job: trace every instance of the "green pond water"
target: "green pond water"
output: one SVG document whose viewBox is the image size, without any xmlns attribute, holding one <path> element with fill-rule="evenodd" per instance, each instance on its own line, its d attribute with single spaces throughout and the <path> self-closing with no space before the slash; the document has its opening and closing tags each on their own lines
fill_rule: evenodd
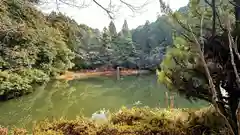
<svg viewBox="0 0 240 135">
<path fill-rule="evenodd" d="M 75 80 L 68 82 L 68 85 L 65 83 L 57 81 L 49 83 L 45 86 L 38 87 L 35 92 L 29 95 L 19 98 L 0 103 L 0 125 L 13 127 L 11 126 L 30 128 L 35 121 L 42 120 L 46 118 L 56 118 L 65 117 L 69 119 L 73 119 L 80 115 L 84 115 L 90 117 L 95 112 L 103 108 L 108 109 L 111 111 L 116 111 L 123 106 L 130 107 L 134 106 L 134 103 L 139 102 L 139 106 L 160 107 L 166 107 L 165 100 L 165 96 L 166 88 L 161 84 L 157 83 L 157 77 L 154 75 L 146 75 L 142 76 L 130 76 L 122 77 L 122 79 L 117 81 L 115 78 L 107 77 L 101 77 L 82 80 Z M 175 99 L 175 106 L 180 108 L 184 107 L 191 108 L 197 108 L 202 107 L 207 105 L 203 102 L 191 103 L 183 98 L 176 96 Z"/>
</svg>

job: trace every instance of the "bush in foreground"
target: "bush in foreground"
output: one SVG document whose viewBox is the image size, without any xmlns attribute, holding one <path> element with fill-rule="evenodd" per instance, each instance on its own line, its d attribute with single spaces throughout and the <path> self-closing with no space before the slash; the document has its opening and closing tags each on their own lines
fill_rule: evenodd
<svg viewBox="0 0 240 135">
<path fill-rule="evenodd" d="M 108 120 L 103 122 L 96 121 L 83 117 L 78 117 L 77 119 L 73 120 L 62 119 L 58 120 L 45 120 L 37 123 L 33 128 L 32 135 L 230 135 L 230 134 L 225 126 L 223 119 L 216 113 L 212 107 L 197 110 L 185 109 L 161 109 L 139 108 L 135 108 L 129 109 L 123 108 L 118 112 L 109 115 Z M 18 129 L 16 128 L 10 131 L 6 128 L 0 126 L 0 135 L 8 135 L 8 133 L 15 135 L 29 135 L 30 132 L 28 132 L 24 129 Z"/>
<path fill-rule="evenodd" d="M 210 107 L 199 110 L 181 109 L 161 109 L 139 108 L 134 108 L 130 109 L 122 108 L 119 112 L 111 114 L 107 123 L 101 124 L 95 122 L 89 119 L 85 118 L 78 118 L 75 120 L 68 120 L 64 119 L 56 120 L 51 121 L 47 120 L 40 122 L 34 127 L 33 134 L 36 135 L 211 135 L 228 135 L 229 133 L 225 126 L 223 119 Z"/>
</svg>

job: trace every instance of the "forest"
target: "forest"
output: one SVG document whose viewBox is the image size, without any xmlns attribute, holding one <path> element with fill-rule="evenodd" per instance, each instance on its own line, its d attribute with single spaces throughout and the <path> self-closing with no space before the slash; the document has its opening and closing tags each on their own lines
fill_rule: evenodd
<svg viewBox="0 0 240 135">
<path fill-rule="evenodd" d="M 44 86 L 55 80 L 57 76 L 64 74 L 68 71 L 77 72 L 83 70 L 105 69 L 110 70 L 120 67 L 137 70 L 148 70 L 157 74 L 157 81 L 169 91 L 177 94 L 190 102 L 204 101 L 212 105 L 201 109 L 191 108 L 153 108 L 145 107 L 122 108 L 119 112 L 111 113 L 106 123 L 100 125 L 94 121 L 82 117 L 72 120 L 63 119 L 57 120 L 47 120 L 40 122 L 30 131 L 37 135 L 47 134 L 52 135 L 58 134 L 67 135 L 120 135 L 124 134 L 143 135 L 157 134 L 196 135 L 208 134 L 227 135 L 239 135 L 239 115 L 238 111 L 240 92 L 240 81 L 239 72 L 240 60 L 238 35 L 239 37 L 240 4 L 238 0 L 229 1 L 225 0 L 220 1 L 212 0 L 190 0 L 186 6 L 174 11 L 162 0 L 157 1 L 163 15 L 156 17 L 156 21 L 152 22 L 147 21 L 135 29 L 129 29 L 128 20 L 124 20 L 121 31 L 117 31 L 113 20 L 101 30 L 90 27 L 86 24 L 80 24 L 65 14 L 56 11 L 46 14 L 36 8 L 43 0 L 0 0 L 0 7 L 0 101 L 8 103 L 16 101 L 20 103 L 20 97 L 26 97 L 37 92 L 36 86 Z M 28 129 L 15 128 L 11 134 L 27 135 Z M 105 11 L 111 19 L 111 11 L 105 8 L 95 0 L 91 1 L 97 5 Z M 57 91 L 49 91 L 50 95 L 49 102 L 53 108 L 52 101 Z M 8 128 L 1 127 L 0 134 L 8 135 Z M 124 1 L 119 2 L 134 10 L 133 6 Z M 69 0 L 55 0 L 70 6 Z M 79 90 L 69 89 L 70 95 Z M 81 81 L 69 83 L 69 85 L 77 85 Z M 37 94 L 34 101 L 41 96 Z M 100 89 L 104 85 L 97 85 Z M 79 94 L 85 96 L 86 88 L 84 93 Z M 100 110 L 99 115 L 104 113 Z M 43 93 L 47 91 L 38 90 Z M 155 94 L 150 93 L 150 97 Z M 75 99 L 79 95 L 74 95 Z M 146 82 L 144 79 L 141 83 Z M 95 91 L 96 95 L 100 94 Z M 28 104 L 36 104 L 34 102 Z"/>
</svg>

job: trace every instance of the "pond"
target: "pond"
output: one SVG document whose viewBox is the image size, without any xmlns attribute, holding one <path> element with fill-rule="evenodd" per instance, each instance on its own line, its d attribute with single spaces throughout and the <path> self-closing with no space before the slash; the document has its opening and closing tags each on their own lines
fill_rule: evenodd
<svg viewBox="0 0 240 135">
<path fill-rule="evenodd" d="M 111 77 L 100 77 L 82 80 L 75 80 L 68 82 L 68 85 L 62 82 L 57 81 L 49 83 L 45 86 L 38 87 L 35 92 L 29 95 L 15 99 L 0 103 L 0 119 L 1 117 L 0 125 L 13 127 L 11 126 L 30 128 L 33 122 L 47 118 L 56 118 L 65 117 L 69 119 L 73 119 L 80 115 L 90 116 L 95 112 L 101 109 L 105 108 L 111 111 L 115 111 L 122 107 L 122 106 L 131 107 L 137 102 L 139 106 L 160 107 L 166 107 L 165 100 L 165 93 L 167 90 L 163 85 L 158 83 L 156 75 L 144 75 L 140 76 L 126 76 L 121 78 L 121 80 L 117 80 Z M 203 102 L 191 103 L 183 98 L 176 96 L 175 99 L 175 107 L 183 108 L 197 108 L 202 107 L 207 105 Z"/>
</svg>

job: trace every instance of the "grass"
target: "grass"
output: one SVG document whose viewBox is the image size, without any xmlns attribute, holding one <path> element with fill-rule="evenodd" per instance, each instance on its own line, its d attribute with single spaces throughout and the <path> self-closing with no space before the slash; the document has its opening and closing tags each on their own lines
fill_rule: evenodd
<svg viewBox="0 0 240 135">
<path fill-rule="evenodd" d="M 135 108 L 128 109 L 124 107 L 117 112 L 110 114 L 107 121 L 101 123 L 97 122 L 85 117 L 79 117 L 74 120 L 70 120 L 64 119 L 46 120 L 39 122 L 34 126 L 33 131 L 33 135 L 228 135 L 229 133 L 225 126 L 223 119 L 216 113 L 212 107 L 209 107 L 195 110 L 191 109 L 168 109 L 150 108 L 146 107 L 142 108 Z M 22 131 L 23 133 L 23 129 L 18 130 L 18 132 Z M 21 134 L 22 135 L 27 135 L 26 134 Z M 17 129 L 13 130 L 16 131 Z"/>
</svg>

